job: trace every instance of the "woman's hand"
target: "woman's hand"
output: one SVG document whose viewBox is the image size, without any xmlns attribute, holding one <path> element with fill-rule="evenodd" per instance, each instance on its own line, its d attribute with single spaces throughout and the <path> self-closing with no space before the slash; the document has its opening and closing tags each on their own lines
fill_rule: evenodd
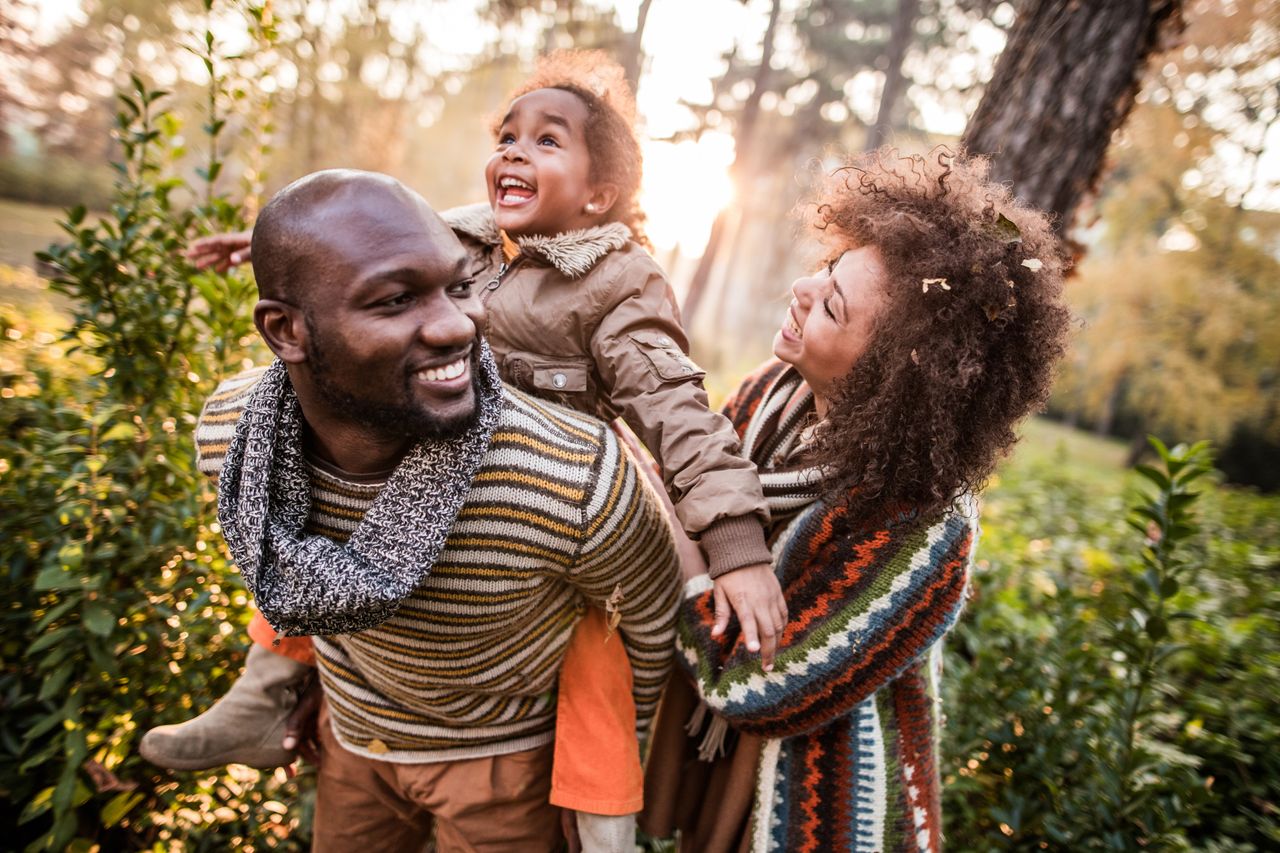
<svg viewBox="0 0 1280 853">
<path fill-rule="evenodd" d="M 193 242 L 184 255 L 198 269 L 213 268 L 216 272 L 224 273 L 232 267 L 248 262 L 251 257 L 251 231 L 241 231 L 203 237 Z"/>
</svg>

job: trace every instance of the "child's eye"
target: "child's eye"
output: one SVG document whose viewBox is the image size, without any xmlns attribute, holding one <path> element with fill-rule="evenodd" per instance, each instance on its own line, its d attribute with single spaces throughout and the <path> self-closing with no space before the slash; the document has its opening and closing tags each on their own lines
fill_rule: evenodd
<svg viewBox="0 0 1280 853">
<path fill-rule="evenodd" d="M 508 145 L 514 143 L 514 135 L 510 133 L 503 133 L 498 136 L 497 144 L 502 145 Z"/>
<path fill-rule="evenodd" d="M 546 146 L 559 147 L 559 142 L 553 137 L 545 136 L 540 138 L 538 144 Z"/>
</svg>

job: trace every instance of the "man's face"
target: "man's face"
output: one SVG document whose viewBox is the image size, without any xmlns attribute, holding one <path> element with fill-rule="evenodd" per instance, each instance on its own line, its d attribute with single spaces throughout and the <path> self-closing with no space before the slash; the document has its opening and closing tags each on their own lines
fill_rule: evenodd
<svg viewBox="0 0 1280 853">
<path fill-rule="evenodd" d="M 477 417 L 477 367 L 484 310 L 467 274 L 466 253 L 451 231 L 425 208 L 387 193 L 355 193 L 332 204 L 318 233 L 323 235 L 325 248 L 310 262 L 314 283 L 304 307 L 308 332 L 307 357 L 313 388 L 331 417 L 352 423 L 381 437 L 449 437 L 463 432 Z"/>
</svg>

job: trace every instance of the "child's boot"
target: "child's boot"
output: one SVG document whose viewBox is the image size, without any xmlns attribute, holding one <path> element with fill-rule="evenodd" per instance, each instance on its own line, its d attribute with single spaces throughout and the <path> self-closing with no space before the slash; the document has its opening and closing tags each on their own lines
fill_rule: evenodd
<svg viewBox="0 0 1280 853">
<path fill-rule="evenodd" d="M 184 723 L 157 727 L 147 732 L 139 745 L 139 752 L 146 760 L 160 767 L 177 770 L 204 770 L 232 763 L 244 764 L 263 769 L 287 765 L 295 756 L 281 746 L 288 716 L 294 709 L 313 668 L 254 644 L 250 648 L 243 673 L 226 695 L 204 713 Z"/>
</svg>

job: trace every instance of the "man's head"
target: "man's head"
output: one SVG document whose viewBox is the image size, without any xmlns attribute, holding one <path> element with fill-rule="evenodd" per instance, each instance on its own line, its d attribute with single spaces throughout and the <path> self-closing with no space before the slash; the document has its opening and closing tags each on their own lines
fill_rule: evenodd
<svg viewBox="0 0 1280 853">
<path fill-rule="evenodd" d="M 477 411 L 476 366 L 485 313 L 468 277 L 467 256 L 457 238 L 422 198 L 388 176 L 349 170 L 331 170 L 308 175 L 280 191 L 262 210 L 253 232 L 252 257 L 260 298 L 255 310 L 255 324 L 274 353 L 287 364 L 307 420 L 317 431 L 330 424 L 383 443 L 390 438 L 449 437 L 473 424 Z"/>
</svg>

